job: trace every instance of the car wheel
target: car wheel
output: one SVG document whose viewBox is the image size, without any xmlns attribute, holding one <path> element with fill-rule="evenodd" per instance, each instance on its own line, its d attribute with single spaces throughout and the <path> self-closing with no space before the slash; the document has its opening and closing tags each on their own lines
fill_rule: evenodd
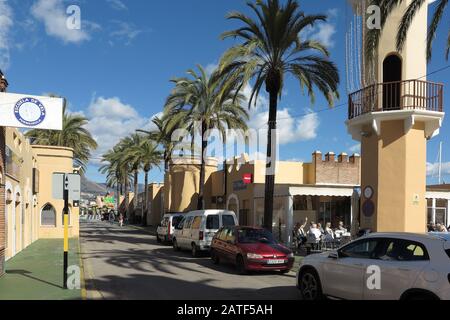
<svg viewBox="0 0 450 320">
<path fill-rule="evenodd" d="M 162 242 L 160 238 L 159 239 L 159 235 L 156 236 L 157 243 L 161 243 Z"/>
<path fill-rule="evenodd" d="M 175 239 L 173 239 L 173 249 L 176 251 L 180 251 L 180 248 L 178 247 L 177 240 Z"/>
<path fill-rule="evenodd" d="M 192 255 L 194 258 L 197 257 L 198 257 L 198 252 L 197 247 L 195 243 L 192 243 L 191 247 Z"/>
<path fill-rule="evenodd" d="M 247 271 L 245 267 L 245 263 L 243 257 L 239 255 L 236 259 L 236 267 L 237 273 L 242 275 L 247 274 Z"/>
<path fill-rule="evenodd" d="M 299 280 L 299 285 L 302 296 L 304 300 L 318 300 L 322 299 L 322 290 L 320 280 L 316 272 L 312 270 L 306 270 L 301 273 Z"/>
<path fill-rule="evenodd" d="M 219 256 L 217 254 L 214 250 L 211 250 L 211 258 L 214 264 L 218 265 L 220 262 Z"/>
</svg>

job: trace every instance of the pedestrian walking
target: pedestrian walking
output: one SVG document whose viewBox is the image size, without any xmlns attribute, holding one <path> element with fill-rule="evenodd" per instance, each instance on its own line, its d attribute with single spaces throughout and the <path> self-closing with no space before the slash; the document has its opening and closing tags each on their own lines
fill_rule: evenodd
<svg viewBox="0 0 450 320">
<path fill-rule="evenodd" d="M 119 226 L 122 227 L 123 227 L 123 222 L 124 218 L 122 213 L 120 213 L 119 218 Z"/>
</svg>

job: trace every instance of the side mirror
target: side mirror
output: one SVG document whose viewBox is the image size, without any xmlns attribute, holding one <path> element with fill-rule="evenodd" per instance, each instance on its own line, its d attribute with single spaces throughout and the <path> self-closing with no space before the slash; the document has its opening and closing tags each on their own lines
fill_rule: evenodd
<svg viewBox="0 0 450 320">
<path fill-rule="evenodd" d="M 339 257 L 339 255 L 337 251 L 332 251 L 331 253 L 330 251 L 328 258 L 337 260 Z"/>
</svg>

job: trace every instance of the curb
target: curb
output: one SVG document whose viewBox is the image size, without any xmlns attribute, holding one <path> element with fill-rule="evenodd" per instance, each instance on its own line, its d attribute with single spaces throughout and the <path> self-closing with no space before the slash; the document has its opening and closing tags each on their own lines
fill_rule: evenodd
<svg viewBox="0 0 450 320">
<path fill-rule="evenodd" d="M 85 282 L 84 273 L 84 265 L 81 254 L 81 249 L 80 238 L 78 238 L 78 251 L 79 257 L 80 271 L 80 276 L 81 294 L 81 299 L 83 300 L 87 300 L 87 294 Z"/>
</svg>

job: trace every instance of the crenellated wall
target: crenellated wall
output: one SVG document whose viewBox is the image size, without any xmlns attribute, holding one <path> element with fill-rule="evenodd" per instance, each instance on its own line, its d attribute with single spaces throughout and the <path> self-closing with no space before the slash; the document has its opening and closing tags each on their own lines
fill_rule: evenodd
<svg viewBox="0 0 450 320">
<path fill-rule="evenodd" d="M 359 154 L 354 154 L 350 157 L 345 153 L 341 153 L 336 159 L 336 155 L 332 152 L 326 153 L 324 159 L 320 151 L 315 151 L 312 156 L 312 160 L 314 176 L 314 180 L 313 184 L 331 184 L 354 185 L 360 185 L 360 176 L 361 158 Z"/>
</svg>

